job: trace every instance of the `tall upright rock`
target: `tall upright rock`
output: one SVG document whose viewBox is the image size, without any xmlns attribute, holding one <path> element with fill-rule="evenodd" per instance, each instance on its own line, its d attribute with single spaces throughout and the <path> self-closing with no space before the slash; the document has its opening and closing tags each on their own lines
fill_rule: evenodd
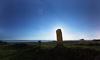
<svg viewBox="0 0 100 60">
<path fill-rule="evenodd" d="M 61 29 L 57 29 L 56 31 L 57 39 L 57 46 L 63 46 L 63 40 L 62 33 Z"/>
</svg>

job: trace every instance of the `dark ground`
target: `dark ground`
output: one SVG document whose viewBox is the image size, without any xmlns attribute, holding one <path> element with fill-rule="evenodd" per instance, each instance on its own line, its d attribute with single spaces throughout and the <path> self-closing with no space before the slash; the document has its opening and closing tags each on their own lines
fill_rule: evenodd
<svg viewBox="0 0 100 60">
<path fill-rule="evenodd" d="M 80 47 L 80 43 L 78 46 L 74 41 L 74 43 L 70 42 L 71 43 L 65 42 L 64 41 L 64 46 L 60 47 L 56 47 L 56 42 L 43 42 L 41 46 L 35 45 L 38 43 L 4 43 L 3 45 L 3 42 L 0 46 L 0 60 L 100 60 L 100 52 L 99 45 L 97 46 L 93 44 L 90 44 L 90 46 L 87 46 L 83 44 L 82 46 L 82 43 Z"/>
</svg>

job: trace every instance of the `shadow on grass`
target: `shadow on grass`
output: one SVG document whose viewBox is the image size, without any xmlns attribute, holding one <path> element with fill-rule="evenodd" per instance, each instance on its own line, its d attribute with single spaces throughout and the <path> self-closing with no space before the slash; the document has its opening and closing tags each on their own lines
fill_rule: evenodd
<svg viewBox="0 0 100 60">
<path fill-rule="evenodd" d="M 20 51 L 20 49 L 18 53 L 20 53 L 16 55 L 12 58 L 9 60 L 99 60 L 100 54 L 100 52 L 93 50 L 89 49 L 77 48 L 68 48 L 63 46 L 61 47 L 55 47 L 51 49 L 47 49 L 47 48 L 40 46 L 42 47 L 38 46 L 35 46 L 31 47 L 28 48 L 26 47 L 22 48 L 25 49 Z M 21 46 L 20 48 L 22 49 Z"/>
</svg>

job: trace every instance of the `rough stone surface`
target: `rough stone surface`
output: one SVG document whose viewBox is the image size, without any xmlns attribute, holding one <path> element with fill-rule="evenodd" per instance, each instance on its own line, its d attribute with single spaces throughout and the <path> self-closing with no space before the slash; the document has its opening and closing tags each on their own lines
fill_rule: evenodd
<svg viewBox="0 0 100 60">
<path fill-rule="evenodd" d="M 63 42 L 62 32 L 61 29 L 57 29 L 56 31 L 57 37 L 57 45 L 61 45 L 59 46 L 63 45 L 62 41 Z"/>
</svg>

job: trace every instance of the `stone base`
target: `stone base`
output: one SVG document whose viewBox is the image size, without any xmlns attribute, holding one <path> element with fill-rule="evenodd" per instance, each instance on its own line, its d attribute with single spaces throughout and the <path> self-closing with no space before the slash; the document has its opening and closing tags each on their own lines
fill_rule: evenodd
<svg viewBox="0 0 100 60">
<path fill-rule="evenodd" d="M 56 47 L 63 47 L 63 44 L 57 44 Z"/>
</svg>

